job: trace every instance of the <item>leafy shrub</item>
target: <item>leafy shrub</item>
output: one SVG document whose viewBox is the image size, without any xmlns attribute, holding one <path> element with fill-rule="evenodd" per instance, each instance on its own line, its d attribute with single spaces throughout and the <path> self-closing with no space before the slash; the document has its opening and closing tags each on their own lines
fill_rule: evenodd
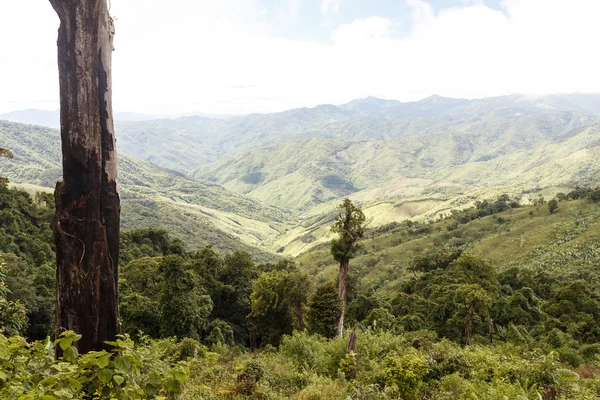
<svg viewBox="0 0 600 400">
<path fill-rule="evenodd" d="M 125 336 L 107 344 L 114 348 L 110 351 L 91 352 L 83 355 L 77 354 L 76 342 L 82 337 L 70 331 L 65 331 L 53 344 L 40 342 L 28 343 L 21 337 L 15 336 L 10 338 L 0 335 L 0 353 L 2 357 L 0 379 L 5 383 L 0 388 L 1 398 L 40 399 L 48 400 L 60 398 L 107 398 L 130 399 L 153 398 L 173 398 L 181 393 L 189 373 L 185 364 L 177 364 L 149 370 L 144 365 L 145 358 L 136 350 L 132 341 Z M 54 359 L 54 346 L 58 346 L 64 355 L 58 360 Z"/>
<path fill-rule="evenodd" d="M 346 397 L 344 391 L 344 387 L 341 382 L 330 380 L 332 379 L 321 377 L 315 377 L 309 385 L 298 393 L 294 398 L 296 400 L 344 400 Z"/>
<path fill-rule="evenodd" d="M 428 372 L 428 367 L 426 361 L 422 355 L 413 351 L 401 356 L 393 353 L 384 358 L 382 362 L 383 366 L 383 370 L 380 374 L 379 379 L 382 385 L 389 388 L 401 398 L 406 399 L 415 399 L 423 383 L 424 378 Z"/>
<path fill-rule="evenodd" d="M 177 360 L 185 360 L 191 358 L 195 358 L 199 356 L 204 354 L 207 350 L 205 345 L 200 344 L 197 340 L 190 338 L 185 338 L 178 344 L 178 355 Z"/>
</svg>

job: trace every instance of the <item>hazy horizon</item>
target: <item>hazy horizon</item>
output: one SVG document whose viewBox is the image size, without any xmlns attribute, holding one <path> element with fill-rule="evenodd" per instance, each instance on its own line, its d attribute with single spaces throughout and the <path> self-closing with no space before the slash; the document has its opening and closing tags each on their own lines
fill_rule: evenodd
<svg viewBox="0 0 600 400">
<path fill-rule="evenodd" d="M 367 2 L 356 0 L 237 0 L 209 1 L 111 0 L 111 12 L 116 18 L 115 49 L 113 63 L 114 109 L 146 114 L 231 114 L 267 113 L 322 104 L 342 104 L 354 99 L 371 96 L 408 102 L 434 95 L 457 98 L 479 98 L 520 93 L 535 95 L 547 93 L 600 93 L 599 69 L 600 57 L 593 49 L 600 30 L 594 19 L 600 12 L 600 2 L 593 0 L 375 0 Z M 0 76 L 4 77 L 0 101 L 0 113 L 30 108 L 52 110 L 58 108 L 58 77 L 56 57 L 57 17 L 48 1 L 21 0 L 0 4 L 0 33 L 6 38 L 0 58 Z"/>
<path fill-rule="evenodd" d="M 337 104 L 323 103 L 312 106 L 302 106 L 267 112 L 252 112 L 241 114 L 213 114 L 198 112 L 175 113 L 171 114 L 149 113 L 139 112 L 124 110 L 112 110 L 116 114 L 146 117 L 145 119 L 171 119 L 196 116 L 208 118 L 217 118 L 242 117 L 254 114 L 272 114 L 305 108 L 309 109 L 326 105 L 341 106 L 355 101 L 366 100 L 370 98 L 387 101 L 396 101 L 402 103 L 415 103 L 427 100 L 432 97 L 438 97 L 456 100 L 481 100 L 489 98 L 504 97 L 521 96 L 531 99 L 542 98 L 548 96 L 590 95 L 600 96 L 600 92 L 592 92 L 588 93 L 582 92 L 572 92 L 568 93 L 553 93 L 535 94 L 513 93 L 505 95 L 480 97 L 478 98 L 462 98 L 442 96 L 435 93 L 423 98 L 416 100 L 403 102 L 397 99 L 371 96 L 360 98 L 352 99 L 347 102 Z M 59 113 L 60 109 L 27 108 L 3 112 L 0 109 L 0 117 L 12 114 L 30 111 L 37 112 Z M 114 119 L 120 119 L 117 115 Z"/>
</svg>

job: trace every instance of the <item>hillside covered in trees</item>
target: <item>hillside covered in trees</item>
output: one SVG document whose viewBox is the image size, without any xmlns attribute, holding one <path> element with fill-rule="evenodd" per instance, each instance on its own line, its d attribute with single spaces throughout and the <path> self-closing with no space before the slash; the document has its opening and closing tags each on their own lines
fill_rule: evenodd
<svg viewBox="0 0 600 400">
<path fill-rule="evenodd" d="M 436 222 L 402 222 L 365 230 L 361 248 L 350 262 L 345 336 L 337 339 L 335 326 L 339 308 L 334 261 L 327 246 L 319 247 L 296 258 L 256 264 L 246 251 L 219 252 L 209 246 L 196 251 L 163 229 L 151 228 L 123 231 L 121 246 L 120 305 L 122 327 L 137 344 L 125 337 L 114 344 L 116 359 L 104 352 L 77 357 L 70 347 L 77 337 L 67 331 L 55 345 L 67 350 L 61 363 L 55 364 L 43 342 L 53 329 L 54 266 L 50 222 L 54 207 L 49 194 L 31 195 L 4 182 L 0 188 L 0 248 L 2 260 L 2 328 L 5 334 L 20 334 L 38 344 L 0 335 L 3 369 L 1 393 L 8 398 L 28 387 L 34 398 L 77 398 L 89 387 L 104 395 L 134 398 L 163 395 L 171 398 L 428 399 L 476 398 L 481 399 L 531 399 L 554 395 L 567 399 L 588 399 L 600 397 L 600 338 L 596 322 L 600 314 L 600 283 L 596 268 L 600 259 L 597 247 L 600 230 L 599 190 L 579 188 L 546 200 L 536 196 L 518 201 L 507 196 L 481 201 L 471 208 L 440 215 Z M 356 348 L 348 351 L 349 334 L 357 333 Z"/>
<path fill-rule="evenodd" d="M 119 162 L 123 212 L 118 287 L 121 336 L 103 351 L 77 355 L 78 332 L 65 331 L 52 343 L 55 327 L 56 271 L 55 244 L 51 227 L 54 208 L 53 186 L 60 177 L 60 137 L 55 129 L 0 121 L 0 142 L 12 158 L 0 160 L 0 245 L 0 306 L 2 370 L 0 394 L 10 399 L 23 392 L 42 399 L 82 398 L 91 393 L 100 398 L 219 399 L 223 398 L 306 399 L 600 399 L 600 284 L 597 267 L 600 262 L 600 180 L 597 174 L 597 112 L 590 97 L 562 96 L 533 100 L 514 96 L 476 101 L 435 98 L 408 104 L 371 99 L 276 114 L 215 120 L 200 118 L 119 122 L 125 151 Z M 344 209 L 356 211 L 355 222 L 340 223 Z M 214 151 L 199 158 L 196 147 Z M 53 345 L 62 356 L 55 361 Z"/>
<path fill-rule="evenodd" d="M 0 105 L 0 400 L 600 400 L 600 79 L 596 39 L 600 37 L 599 0 L 285 0 L 171 0 L 49 0 L 0 2 L 2 47 Z"/>
</svg>

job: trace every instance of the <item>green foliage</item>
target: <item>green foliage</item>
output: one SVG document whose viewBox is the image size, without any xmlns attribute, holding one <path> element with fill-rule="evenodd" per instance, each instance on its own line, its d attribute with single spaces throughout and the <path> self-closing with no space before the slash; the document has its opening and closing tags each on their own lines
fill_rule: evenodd
<svg viewBox="0 0 600 400">
<path fill-rule="evenodd" d="M 7 298 L 11 293 L 5 283 L 5 266 L 3 260 L 0 258 L 0 334 L 12 335 L 16 335 L 24 331 L 27 324 L 26 308 L 18 301 L 14 302 Z"/>
<path fill-rule="evenodd" d="M 391 309 L 391 305 L 380 295 L 372 290 L 358 293 L 349 304 L 346 311 L 347 322 L 351 325 L 353 325 L 358 322 L 362 322 L 364 323 L 370 313 L 376 309 Z"/>
<path fill-rule="evenodd" d="M 182 391 L 190 370 L 184 363 L 170 364 L 160 361 L 160 354 L 153 354 L 149 360 L 149 354 L 140 351 L 128 337 L 122 337 L 111 343 L 112 351 L 91 352 L 81 356 L 77 353 L 76 342 L 82 337 L 70 331 L 66 331 L 53 343 L 34 342 L 28 344 L 23 338 L 15 336 L 8 338 L 0 333 L 0 355 L 2 353 L 0 375 L 0 397 L 5 398 L 36 399 L 87 398 L 108 398 L 131 399 L 154 398 L 176 398 Z M 58 361 L 54 359 L 54 345 L 61 348 L 63 355 Z M 148 364 L 156 368 L 149 369 Z"/>
<path fill-rule="evenodd" d="M 331 252 L 335 260 L 342 263 L 354 258 L 360 247 L 359 241 L 364 237 L 364 227 L 365 217 L 360 207 L 354 205 L 351 200 L 347 198 L 338 206 L 339 214 L 331 229 L 332 232 L 338 234 L 338 238 L 332 240 L 331 245 Z"/>
<path fill-rule="evenodd" d="M 369 313 L 363 321 L 364 325 L 371 328 L 376 331 L 378 330 L 393 331 L 396 324 L 396 319 L 394 315 L 386 308 L 373 308 Z"/>
<path fill-rule="evenodd" d="M 391 392 L 403 399 L 415 399 L 423 383 L 423 379 L 428 372 L 428 367 L 424 357 L 415 352 L 412 352 L 401 356 L 394 354 L 390 354 L 383 359 L 382 364 L 383 369 L 379 375 L 379 379 L 384 387 L 391 388 Z"/>
<path fill-rule="evenodd" d="M 282 334 L 290 334 L 293 326 L 302 330 L 305 324 L 303 312 L 312 290 L 312 281 L 308 275 L 291 268 L 286 270 L 274 270 L 262 273 L 254 283 L 250 298 L 252 310 L 252 314 L 261 330 L 267 333 L 268 343 L 277 345 Z"/>
<path fill-rule="evenodd" d="M 553 199 L 549 201 L 548 204 L 549 213 L 551 214 L 557 210 L 558 208 L 558 201 L 555 199 Z"/>
<path fill-rule="evenodd" d="M 28 324 L 24 323 L 23 330 L 18 331 L 31 339 L 44 339 L 52 330 L 54 302 L 54 287 L 55 273 L 52 266 L 54 261 L 53 238 L 50 224 L 54 211 L 54 202 L 50 195 L 38 194 L 33 198 L 26 192 L 0 185 L 0 253 L 5 262 L 5 283 L 11 291 L 6 295 L 8 300 L 13 302 L 18 300 L 26 309 Z"/>
<path fill-rule="evenodd" d="M 211 295 L 214 305 L 212 317 L 220 319 L 229 323 L 233 330 L 237 343 L 249 344 L 251 324 L 247 316 L 251 314 L 251 308 L 250 295 L 252 291 L 252 283 L 259 275 L 258 267 L 253 263 L 249 254 L 245 252 L 238 251 L 224 256 L 223 265 L 218 275 L 219 286 Z"/>
<path fill-rule="evenodd" d="M 320 334 L 325 337 L 332 338 L 337 334 L 337 321 L 339 317 L 341 304 L 336 287 L 332 284 L 327 284 L 317 287 L 315 292 L 311 297 L 309 301 L 308 324 L 310 333 Z"/>
<path fill-rule="evenodd" d="M 233 330 L 229 324 L 217 318 L 210 323 L 208 327 L 209 333 L 205 340 L 207 344 L 214 345 L 220 344 L 229 345 L 234 345 L 234 334 Z"/>
<path fill-rule="evenodd" d="M 511 200 L 507 194 L 503 194 L 494 200 L 489 200 L 477 201 L 474 207 L 461 210 L 456 210 L 458 209 L 451 210 L 451 216 L 457 223 L 464 224 L 475 219 L 482 218 L 491 215 L 497 214 L 512 208 L 516 208 L 520 207 L 519 203 L 515 200 Z"/>
<path fill-rule="evenodd" d="M 193 272 L 184 270 L 184 261 L 179 255 L 169 255 L 162 259 L 159 270 L 163 278 L 162 287 L 160 295 L 160 331 L 162 336 L 167 336 L 199 338 L 203 329 L 208 326 L 208 318 L 213 308 L 213 303 L 210 296 L 202 294 L 197 278 Z"/>
<path fill-rule="evenodd" d="M 38 196 L 38 203 L 26 192 L 5 187 L 0 187 L 0 252 L 15 254 L 32 265 L 38 266 L 53 259 L 52 233 L 50 224 L 54 211 L 54 202 L 48 203 Z"/>
</svg>

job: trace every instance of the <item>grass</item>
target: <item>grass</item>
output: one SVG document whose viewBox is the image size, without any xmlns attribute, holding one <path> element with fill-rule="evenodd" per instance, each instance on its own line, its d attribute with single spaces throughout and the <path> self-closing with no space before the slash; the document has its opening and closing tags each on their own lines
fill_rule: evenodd
<svg viewBox="0 0 600 400">
<path fill-rule="evenodd" d="M 277 208 L 229 191 L 214 183 L 191 179 L 179 173 L 161 168 L 149 163 L 126 156 L 120 156 L 119 166 L 122 202 L 122 225 L 124 229 L 159 227 L 167 229 L 174 237 L 182 239 L 192 250 L 211 244 L 219 251 L 226 252 L 241 249 L 250 251 L 256 261 L 271 260 L 276 257 L 273 247 L 273 240 L 296 223 L 295 216 Z M 12 183 L 32 193 L 39 191 L 52 192 L 55 182 L 61 178 L 60 159 L 60 139 L 57 131 L 53 129 L 0 121 L 0 142 L 15 153 L 15 160 L 0 160 L 0 176 L 7 176 Z"/>
<path fill-rule="evenodd" d="M 435 248 L 451 245 L 461 245 L 473 253 L 488 259 L 499 269 L 515 265 L 543 265 L 547 260 L 556 259 L 564 266 L 572 265 L 594 267 L 600 260 L 594 247 L 600 238 L 600 205 L 584 200 L 559 202 L 559 210 L 550 215 L 546 205 L 538 207 L 525 206 L 471 221 L 466 224 L 458 225 L 453 231 L 454 221 L 449 219 L 423 225 L 429 228 L 427 232 L 414 234 L 401 226 L 388 233 L 378 234 L 371 230 L 363 242 L 364 248 L 362 254 L 351 261 L 351 273 L 359 279 L 359 287 L 363 289 L 374 288 L 385 293 L 391 293 L 411 274 L 409 267 L 414 257 Z M 297 258 L 300 268 L 316 277 L 321 282 L 336 280 L 338 266 L 332 259 L 327 245 L 323 244 Z"/>
</svg>

